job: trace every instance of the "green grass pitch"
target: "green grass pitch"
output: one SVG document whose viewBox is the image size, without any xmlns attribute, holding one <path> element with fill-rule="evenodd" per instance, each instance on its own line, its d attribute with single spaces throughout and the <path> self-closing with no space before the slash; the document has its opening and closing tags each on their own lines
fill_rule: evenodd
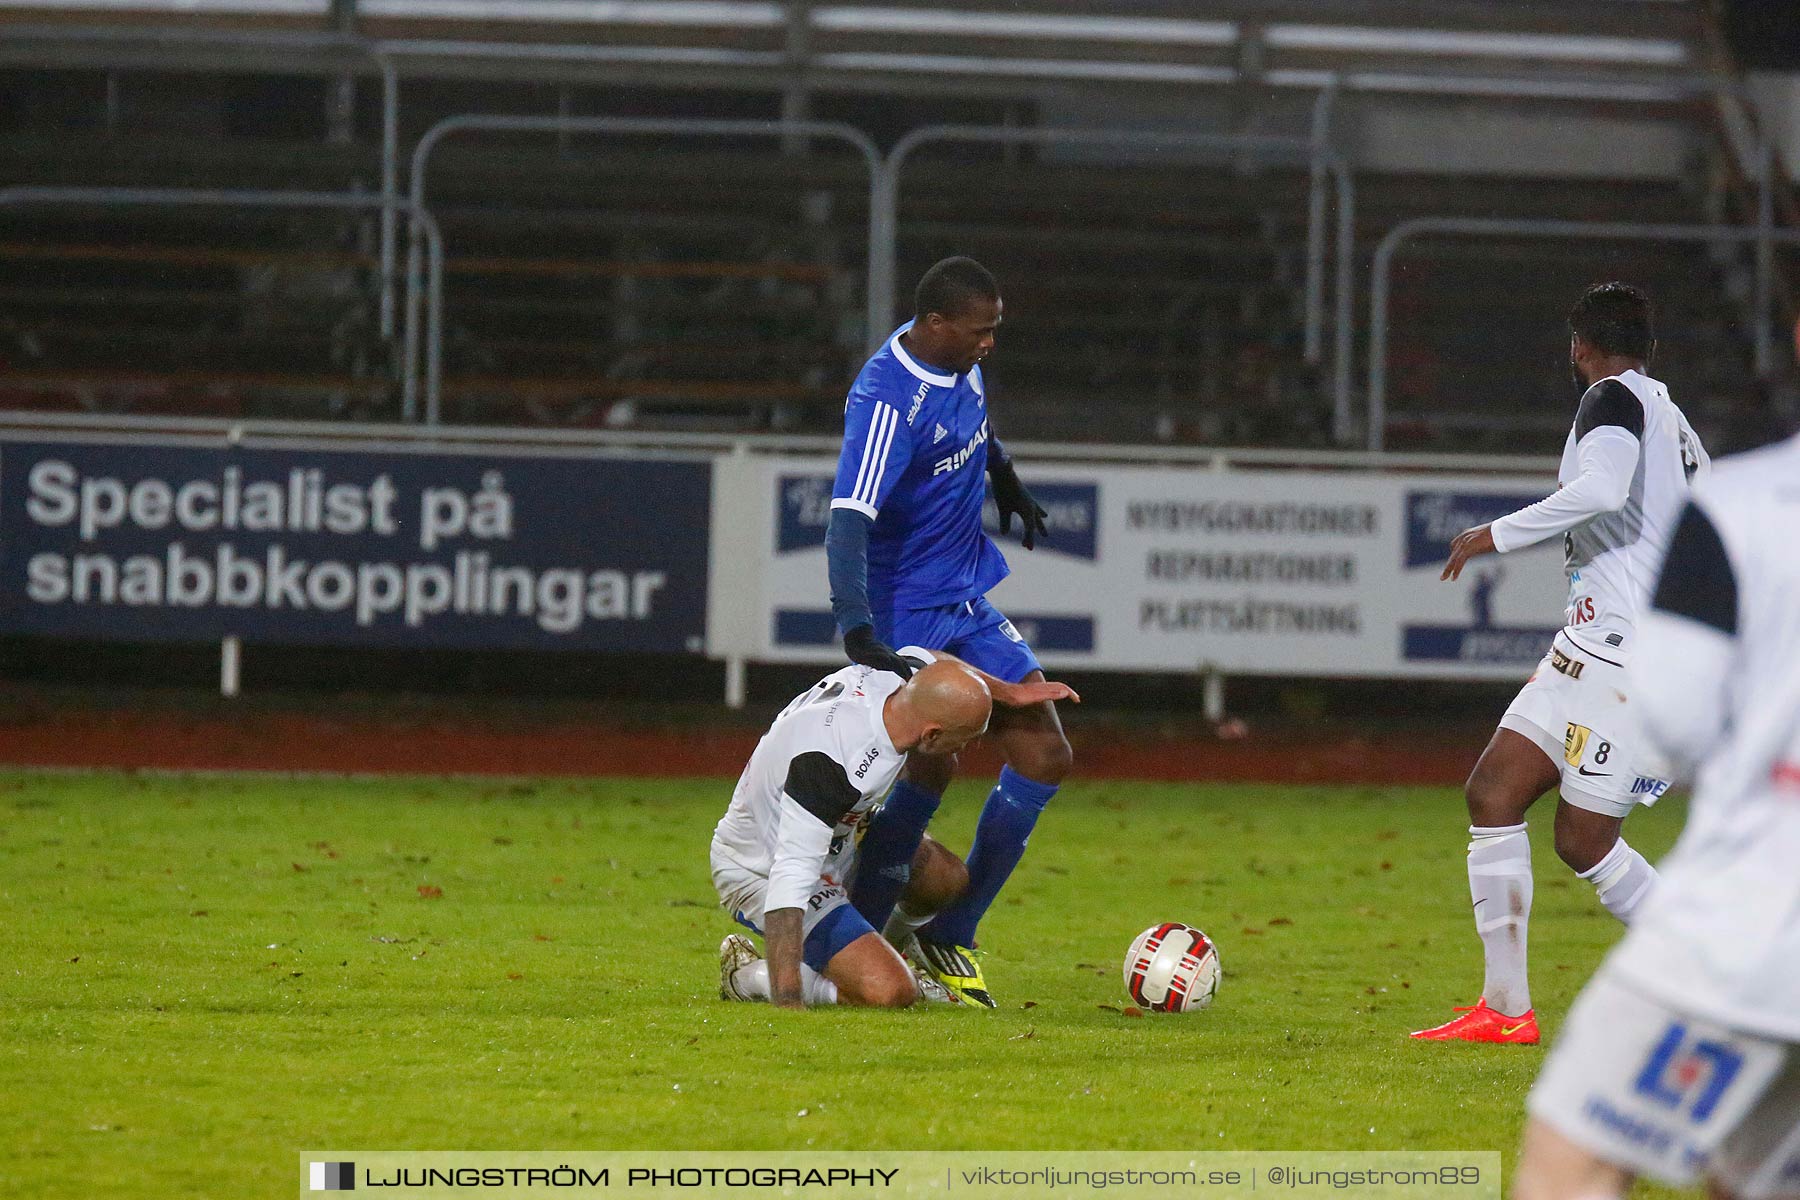
<svg viewBox="0 0 1800 1200">
<path fill-rule="evenodd" d="M 727 780 L 499 782 L 11 774 L 0 779 L 0 1193 L 9 1197 L 291 1196 L 299 1149 L 1502 1149 L 1509 1170 L 1540 1049 L 1412 1044 L 1404 1034 L 1474 999 L 1481 977 L 1462 867 L 1466 819 L 1454 790 L 1072 783 L 1045 814 L 1021 870 L 982 929 L 999 1011 L 779 1012 L 717 1001 L 716 945 L 730 927 L 707 882 L 706 841 L 730 793 Z M 1532 934 L 1535 999 L 1548 1036 L 1620 928 L 1552 854 L 1547 805 L 1533 829 L 1539 885 Z M 1219 943 L 1226 975 L 1211 1011 L 1176 1017 L 1128 1017 L 1118 967 L 1134 934 L 1166 918 L 1199 924 Z M 983 787 L 970 781 L 948 797 L 934 832 L 960 853 L 972 831 Z M 1684 809 L 1669 801 L 1632 819 L 1631 840 L 1654 859 L 1672 843 Z"/>
</svg>

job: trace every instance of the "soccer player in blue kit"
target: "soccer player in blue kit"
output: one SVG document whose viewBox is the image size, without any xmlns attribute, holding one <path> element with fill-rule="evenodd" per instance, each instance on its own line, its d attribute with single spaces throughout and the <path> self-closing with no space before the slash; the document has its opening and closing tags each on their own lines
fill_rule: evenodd
<svg viewBox="0 0 1800 1200">
<path fill-rule="evenodd" d="M 972 259 L 953 256 L 929 268 L 915 290 L 915 317 L 868 360 L 850 390 L 826 541 L 833 612 L 850 660 L 905 676 L 911 671 L 891 647 L 908 644 L 945 650 L 1007 683 L 1044 679 L 1038 660 L 1013 625 L 984 598 L 1010 569 L 981 526 L 987 479 L 991 479 L 1003 534 L 1017 516 L 1027 551 L 1046 533 L 1044 510 L 1032 499 L 990 427 L 980 360 L 992 349 L 1004 306 L 991 273 Z M 1070 769 L 1073 756 L 1052 702 L 995 711 L 992 727 L 1008 763 L 986 801 L 967 863 L 970 883 L 961 897 L 921 927 L 907 946 L 924 970 L 969 1003 L 996 1008 L 974 953 L 976 927 L 1019 861 L 1038 817 Z M 875 929 L 893 931 L 894 910 L 921 839 L 951 777 L 955 760 L 920 756 L 912 760 L 864 835 L 851 901 Z"/>
</svg>

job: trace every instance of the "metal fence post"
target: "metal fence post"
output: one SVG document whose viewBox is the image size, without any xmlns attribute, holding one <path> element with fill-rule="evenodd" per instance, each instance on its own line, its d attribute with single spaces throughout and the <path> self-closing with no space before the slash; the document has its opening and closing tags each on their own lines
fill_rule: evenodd
<svg viewBox="0 0 1800 1200">
<path fill-rule="evenodd" d="M 411 156 L 409 211 L 423 214 L 427 171 L 433 150 L 445 139 L 457 133 L 477 130 L 493 132 L 572 132 L 693 137 L 753 136 L 836 140 L 859 150 L 870 175 L 870 234 L 868 276 L 872 282 L 877 271 L 877 234 L 873 226 L 881 183 L 882 163 L 877 145 L 861 129 L 836 121 L 767 121 L 732 119 L 528 116 L 495 116 L 465 113 L 440 120 L 422 135 Z M 406 302 L 407 345 L 416 342 L 420 297 L 417 280 L 420 245 L 416 227 L 409 242 Z M 435 379 L 441 357 L 441 296 L 434 299 L 433 339 L 427 357 L 427 380 Z M 869 287 L 868 314 L 872 324 L 876 315 L 876 289 Z M 427 422 L 436 425 L 440 416 L 434 401 L 427 401 Z"/>
<path fill-rule="evenodd" d="M 1339 235 L 1334 378 L 1334 427 L 1346 436 L 1349 424 L 1351 367 L 1352 245 L 1354 234 L 1354 184 L 1347 161 L 1328 148 L 1321 155 L 1313 138 L 1270 135 L 1170 134 L 1133 130 L 1036 128 L 941 125 L 918 127 L 903 135 L 889 152 L 885 166 L 887 178 L 882 198 L 883 220 L 896 226 L 901 172 L 909 155 L 922 144 L 935 141 L 967 141 L 1003 144 L 1084 145 L 1115 147 L 1215 149 L 1302 157 L 1336 173 Z M 1307 330 L 1307 341 L 1323 343 L 1322 265 L 1318 308 L 1308 304 L 1307 323 L 1319 322 L 1320 328 Z M 1322 264 L 1324 250 L 1322 242 L 1316 248 Z M 891 291 L 892 259 L 887 266 Z M 887 241 L 891 253 L 894 236 Z"/>
<path fill-rule="evenodd" d="M 406 210 L 430 248 L 429 275 L 424 284 L 434 296 L 441 293 L 443 265 L 442 240 L 438 225 L 429 212 L 407 200 L 350 193 L 214 189 L 23 187 L 0 188 L 0 205 L 30 204 L 173 207 L 233 207 L 285 209 Z M 402 406 L 409 420 L 415 406 L 419 371 L 416 329 L 411 329 L 403 351 Z M 433 360 L 426 363 L 428 409 L 437 410 L 440 371 L 436 358 L 441 344 L 441 305 L 433 303 L 430 329 Z"/>
<path fill-rule="evenodd" d="M 1627 223 L 1440 217 L 1423 217 L 1400 222 L 1383 237 L 1375 251 L 1371 285 L 1368 449 L 1379 453 L 1385 446 L 1391 260 L 1407 239 L 1421 235 L 1558 238 L 1581 240 L 1627 240 L 1681 242 L 1761 242 L 1800 245 L 1800 229 L 1773 229 L 1762 226 Z"/>
</svg>

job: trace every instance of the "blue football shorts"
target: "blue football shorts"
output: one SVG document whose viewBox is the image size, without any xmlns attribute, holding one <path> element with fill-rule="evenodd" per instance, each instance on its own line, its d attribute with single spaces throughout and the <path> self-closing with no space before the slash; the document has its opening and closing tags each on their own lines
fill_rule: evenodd
<svg viewBox="0 0 1800 1200">
<path fill-rule="evenodd" d="M 944 650 L 1004 682 L 1017 683 L 1031 672 L 1042 669 L 1038 659 L 1011 622 L 983 597 L 946 606 L 921 609 L 900 609 L 888 614 L 877 613 L 875 620 L 877 634 L 890 646 L 914 645 L 928 649 Z"/>
</svg>

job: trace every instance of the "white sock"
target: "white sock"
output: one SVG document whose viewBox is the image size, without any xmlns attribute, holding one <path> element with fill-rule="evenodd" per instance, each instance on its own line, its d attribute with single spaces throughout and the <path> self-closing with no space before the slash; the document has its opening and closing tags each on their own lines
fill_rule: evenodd
<svg viewBox="0 0 1800 1200">
<path fill-rule="evenodd" d="M 767 961 L 760 959 L 740 967 L 733 976 L 733 984 L 744 996 L 766 1001 L 772 998 Z M 838 992 L 835 984 L 802 963 L 801 972 L 803 1001 L 808 1006 L 834 1005 L 838 1003 Z"/>
<path fill-rule="evenodd" d="M 1489 1006 L 1504 1015 L 1518 1016 L 1531 1010 L 1527 970 L 1527 930 L 1534 889 L 1526 824 L 1503 827 L 1472 827 L 1467 864 L 1477 932 L 1483 943 L 1485 960 L 1484 996 Z"/>
<path fill-rule="evenodd" d="M 1603 905 L 1622 922 L 1629 925 L 1636 910 L 1651 893 L 1659 877 L 1654 867 L 1621 837 L 1604 858 L 1591 869 L 1578 875 L 1593 884 Z"/>
<path fill-rule="evenodd" d="M 930 921 L 934 913 L 916 915 L 906 910 L 903 905 L 896 905 L 883 931 L 883 937 L 897 949 L 903 948 L 919 928 Z"/>
</svg>

